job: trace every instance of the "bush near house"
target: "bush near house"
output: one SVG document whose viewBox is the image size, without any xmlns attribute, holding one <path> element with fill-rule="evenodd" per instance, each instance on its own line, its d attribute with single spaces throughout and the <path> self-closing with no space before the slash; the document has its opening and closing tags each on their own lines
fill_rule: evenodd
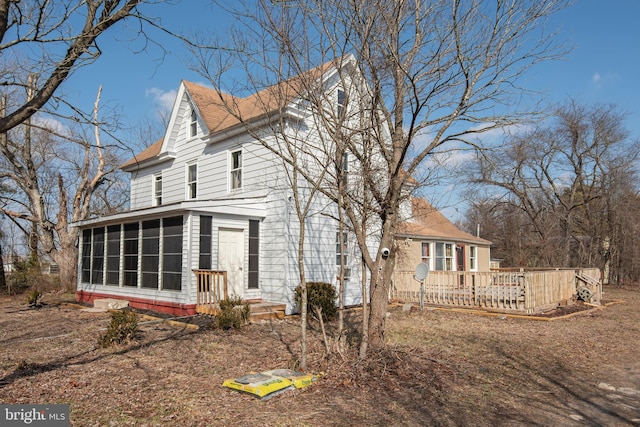
<svg viewBox="0 0 640 427">
<path fill-rule="evenodd" d="M 239 329 L 249 321 L 250 313 L 250 308 L 248 303 L 242 303 L 242 297 L 230 297 L 219 302 L 221 312 L 215 316 L 215 327 L 224 330 L 233 329 Z"/>
<path fill-rule="evenodd" d="M 113 345 L 122 345 L 135 339 L 138 333 L 138 319 L 136 313 L 131 310 L 122 310 L 113 312 L 111 317 L 111 321 L 105 333 L 100 336 L 98 342 L 101 347 L 106 348 Z"/>
<path fill-rule="evenodd" d="M 314 319 L 319 320 L 315 311 L 319 308 L 321 309 L 323 320 L 328 321 L 335 319 L 337 314 L 336 299 L 337 301 L 337 293 L 335 288 L 332 284 L 323 282 L 307 282 L 307 300 L 309 309 L 308 311 Z M 298 286 L 295 290 L 295 302 L 299 310 L 301 306 L 302 294 L 302 287 Z"/>
</svg>

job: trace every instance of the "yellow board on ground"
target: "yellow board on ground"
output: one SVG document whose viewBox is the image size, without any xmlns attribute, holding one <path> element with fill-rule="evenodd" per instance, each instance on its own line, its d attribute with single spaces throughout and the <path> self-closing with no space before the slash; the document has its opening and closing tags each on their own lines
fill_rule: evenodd
<svg viewBox="0 0 640 427">
<path fill-rule="evenodd" d="M 310 374 L 306 374 L 302 372 L 288 369 L 275 369 L 277 370 L 266 371 L 258 373 L 251 373 L 232 379 L 225 380 L 221 386 L 248 393 L 265 400 L 285 391 L 291 389 L 296 388 L 300 389 L 310 385 L 318 379 L 317 375 Z"/>
</svg>

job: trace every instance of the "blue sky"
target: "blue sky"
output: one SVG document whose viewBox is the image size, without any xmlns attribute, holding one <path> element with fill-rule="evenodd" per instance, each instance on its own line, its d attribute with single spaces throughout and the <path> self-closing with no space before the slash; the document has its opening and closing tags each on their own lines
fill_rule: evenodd
<svg viewBox="0 0 640 427">
<path fill-rule="evenodd" d="M 605 2 L 598 0 L 577 0 L 575 4 L 555 16 L 552 21 L 559 30 L 558 37 L 572 44 L 574 49 L 562 60 L 541 64 L 531 75 L 532 86 L 547 92 L 552 100 L 560 102 L 571 97 L 587 103 L 614 103 L 629 114 L 628 127 L 636 137 L 640 137 L 640 60 L 640 26 L 637 21 L 640 16 L 640 0 L 613 0 Z"/>
<path fill-rule="evenodd" d="M 557 39 L 573 45 L 573 50 L 562 60 L 539 64 L 527 75 L 526 86 L 545 92 L 550 102 L 561 102 L 571 97 L 586 103 L 614 103 L 629 114 L 627 126 L 635 137 L 640 137 L 640 25 L 636 22 L 640 16 L 640 0 L 577 0 L 575 4 L 552 17 L 550 26 L 558 31 Z M 114 44 L 113 38 L 123 38 L 124 32 L 111 34 L 102 42 L 103 54 L 95 64 L 81 70 L 65 84 L 65 92 L 88 109 L 92 104 L 99 84 L 103 84 L 103 103 L 120 107 L 130 124 L 134 125 L 146 116 L 151 116 L 172 100 L 181 79 L 204 82 L 202 78 L 188 68 L 188 54 L 178 42 L 161 37 L 168 53 L 161 61 L 161 50 L 153 46 L 139 53 L 133 52 L 140 47 L 140 42 Z M 164 5 L 153 9 L 151 13 L 162 19 L 162 23 L 178 31 L 218 31 L 227 25 L 222 14 L 207 0 L 190 0 L 179 5 Z"/>
<path fill-rule="evenodd" d="M 549 27 L 557 31 L 557 41 L 567 43 L 573 47 L 564 59 L 539 64 L 528 73 L 523 84 L 538 91 L 545 92 L 548 103 L 560 103 L 572 98 L 584 103 L 613 103 L 628 114 L 626 125 L 633 139 L 640 138 L 640 27 L 637 23 L 640 13 L 640 0 L 576 0 L 575 4 L 552 17 Z M 205 83 L 202 77 L 189 69 L 188 54 L 180 43 L 158 34 L 151 34 L 155 39 L 162 40 L 168 54 L 161 60 L 162 51 L 153 45 L 139 53 L 141 42 L 115 43 L 113 39 L 123 39 L 125 31 L 110 34 L 101 44 L 104 53 L 95 64 L 82 69 L 65 84 L 65 93 L 86 109 L 91 109 L 99 84 L 103 85 L 102 103 L 120 108 L 130 126 L 135 126 L 149 117 L 156 116 L 158 109 L 170 107 L 181 79 Z M 161 18 L 163 24 L 179 32 L 220 31 L 229 24 L 222 13 L 214 8 L 209 0 L 190 0 L 179 5 L 164 5 L 154 8 L 150 14 Z M 466 208 L 455 192 L 436 190 L 431 190 L 452 196 L 443 201 L 434 196 L 432 201 L 452 219 L 457 219 Z M 131 147 L 134 152 L 143 147 Z"/>
</svg>

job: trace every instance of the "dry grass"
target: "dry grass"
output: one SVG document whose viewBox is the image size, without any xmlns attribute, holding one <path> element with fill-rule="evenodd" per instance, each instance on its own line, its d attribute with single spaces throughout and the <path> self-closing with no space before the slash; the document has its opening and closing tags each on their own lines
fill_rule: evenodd
<svg viewBox="0 0 640 427">
<path fill-rule="evenodd" d="M 640 425 L 640 392 L 634 396 L 632 390 L 640 391 L 640 293 L 627 290 L 607 289 L 605 300 L 621 299 L 626 302 L 557 322 L 539 322 L 436 311 L 406 313 L 393 308 L 388 321 L 387 337 L 389 344 L 384 351 L 373 352 L 367 362 L 358 362 L 352 353 L 326 358 L 318 334 L 313 335 L 310 355 L 312 370 L 325 373 L 322 379 L 311 388 L 288 392 L 266 401 L 220 387 L 224 379 L 255 371 L 296 366 L 299 330 L 295 319 L 249 325 L 238 332 L 184 329 L 162 323 L 141 323 L 142 336 L 125 347 L 101 349 L 97 338 L 110 321 L 109 313 L 89 313 L 56 302 L 70 297 L 45 295 L 43 309 L 28 309 L 21 298 L 0 298 L 0 401 L 4 403 L 70 403 L 72 426 L 167 425 L 198 426 L 247 424 L 283 426 L 326 425 L 570 425 Z M 357 324 L 357 312 L 350 320 Z"/>
</svg>

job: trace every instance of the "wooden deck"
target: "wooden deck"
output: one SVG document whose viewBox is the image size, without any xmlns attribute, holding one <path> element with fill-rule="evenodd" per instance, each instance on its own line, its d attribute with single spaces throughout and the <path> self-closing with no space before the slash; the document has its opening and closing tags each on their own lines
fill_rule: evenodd
<svg viewBox="0 0 640 427">
<path fill-rule="evenodd" d="M 571 304 L 575 299 L 579 290 L 585 287 L 589 288 L 588 294 L 592 295 L 589 302 L 599 305 L 601 296 L 600 273 L 597 269 L 562 270 L 561 269 L 540 271 L 470 272 L 431 272 L 422 285 L 413 277 L 413 272 L 396 272 L 393 284 L 390 291 L 390 298 L 404 302 L 411 302 L 438 305 L 477 308 L 509 312 L 520 312 L 526 314 L 532 314 L 560 306 Z"/>
</svg>

